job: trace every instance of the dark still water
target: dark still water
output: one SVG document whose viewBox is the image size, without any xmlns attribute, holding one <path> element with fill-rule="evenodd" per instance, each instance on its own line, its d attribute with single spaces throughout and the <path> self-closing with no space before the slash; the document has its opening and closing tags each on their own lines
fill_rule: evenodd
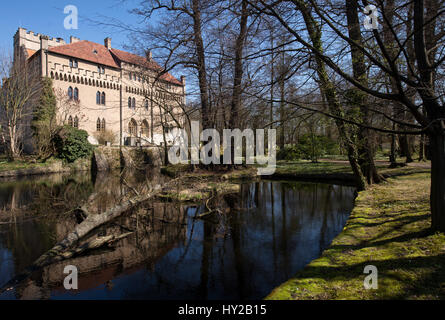
<svg viewBox="0 0 445 320">
<path fill-rule="evenodd" d="M 0 299 L 228 299 L 261 299 L 319 255 L 342 229 L 353 206 L 355 188 L 336 185 L 310 183 L 261 181 L 242 185 L 239 194 L 215 198 L 207 204 L 214 211 L 204 219 L 195 219 L 196 215 L 208 212 L 207 205 L 185 206 L 173 203 L 152 202 L 139 207 L 96 231 L 98 236 L 130 232 L 134 233 L 111 247 L 87 252 L 82 255 L 48 266 L 20 284 L 14 289 L 0 295 Z M 129 196 L 137 184 L 157 184 L 163 178 L 100 176 L 93 179 L 87 175 L 61 176 L 57 175 L 12 182 L 0 182 L 0 287 L 25 268 L 74 228 L 77 222 L 72 210 L 86 201 L 99 214 L 117 203 L 124 197 Z M 79 269 L 79 291 L 66 291 L 63 286 L 64 268 L 69 264 Z"/>
</svg>

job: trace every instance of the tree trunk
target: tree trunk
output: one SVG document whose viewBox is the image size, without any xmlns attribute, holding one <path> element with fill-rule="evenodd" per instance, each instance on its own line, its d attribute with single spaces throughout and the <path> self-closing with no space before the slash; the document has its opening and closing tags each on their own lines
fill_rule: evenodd
<svg viewBox="0 0 445 320">
<path fill-rule="evenodd" d="M 413 162 L 411 150 L 408 139 L 409 138 L 405 135 L 399 135 L 399 140 L 401 151 L 401 155 L 402 157 L 406 157 L 406 163 L 410 163 Z M 399 128 L 403 130 L 404 128 L 403 129 L 400 125 Z"/>
<path fill-rule="evenodd" d="M 353 128 L 357 130 L 359 148 L 358 159 L 364 176 L 366 177 L 368 184 L 379 183 L 385 179 L 377 172 L 374 160 L 374 147 L 371 140 L 371 133 L 369 129 L 365 128 Z M 357 1 L 346 1 L 346 7 L 348 27 L 349 37 L 361 46 L 363 43 L 363 39 L 361 34 L 359 17 L 358 12 L 359 10 Z M 350 45 L 351 49 L 351 58 L 354 78 L 365 86 L 368 86 L 367 68 L 364 55 L 356 45 Z M 357 89 L 353 89 L 353 104 L 359 105 L 360 113 L 360 117 L 358 121 L 365 125 L 369 125 L 369 117 L 368 98 L 366 94 Z"/>
<path fill-rule="evenodd" d="M 419 149 L 419 157 L 418 161 L 425 161 L 425 146 L 424 141 L 425 137 L 423 134 L 420 136 Z"/>
<path fill-rule="evenodd" d="M 202 22 L 201 17 L 200 0 L 192 0 L 193 17 L 194 23 L 193 22 L 194 37 L 194 41 L 196 48 L 196 54 L 198 74 L 199 85 L 200 91 L 201 109 L 201 113 L 202 125 L 203 129 L 208 129 L 213 127 L 210 120 L 209 100 L 208 93 L 208 85 L 206 68 L 205 57 L 205 53 L 204 44 L 202 36 Z"/>
<path fill-rule="evenodd" d="M 436 133 L 429 134 L 431 154 L 431 185 L 430 202 L 432 218 L 432 230 L 445 232 L 445 132 L 442 131 L 440 134 Z"/>
<path fill-rule="evenodd" d="M 366 189 L 366 180 L 360 167 L 358 160 L 358 155 L 357 148 L 350 136 L 350 132 L 348 129 L 348 125 L 341 119 L 345 118 L 345 114 L 339 99 L 333 82 L 330 80 L 326 70 L 324 62 L 317 52 L 323 52 L 321 27 L 317 23 L 304 1 L 297 1 L 297 5 L 303 16 L 309 36 L 314 47 L 315 51 L 314 53 L 317 66 L 317 72 L 319 79 L 320 90 L 325 96 L 330 112 L 337 117 L 335 121 L 342 141 L 346 146 L 348 154 L 348 158 L 356 180 L 356 184 L 359 191 Z"/>
</svg>

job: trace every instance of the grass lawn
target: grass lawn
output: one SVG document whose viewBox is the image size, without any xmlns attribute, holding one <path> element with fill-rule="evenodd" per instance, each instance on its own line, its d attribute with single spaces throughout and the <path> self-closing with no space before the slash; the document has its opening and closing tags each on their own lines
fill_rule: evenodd
<svg viewBox="0 0 445 320">
<path fill-rule="evenodd" d="M 352 173 L 349 163 L 325 161 L 321 161 L 316 163 L 310 161 L 300 160 L 298 161 L 277 161 L 276 169 L 276 173 L 283 174 L 311 174 L 334 173 Z"/>
<path fill-rule="evenodd" d="M 32 162 L 28 160 L 22 160 L 10 162 L 3 158 L 1 158 L 0 161 L 0 172 L 16 170 L 27 169 L 39 167 L 45 167 L 50 165 L 57 161 L 58 160 L 50 159 L 43 163 L 44 162 Z"/>
<path fill-rule="evenodd" d="M 388 179 L 388 182 L 374 186 L 368 190 L 360 193 L 356 201 L 356 205 L 342 233 L 336 237 L 331 245 L 320 258 L 313 261 L 291 279 L 274 290 L 266 299 L 445 299 L 445 234 L 430 232 L 429 192 L 430 182 L 430 173 L 418 173 Z M 375 265 L 378 270 L 378 290 L 365 290 L 363 283 L 365 276 L 363 272 L 366 265 Z"/>
</svg>

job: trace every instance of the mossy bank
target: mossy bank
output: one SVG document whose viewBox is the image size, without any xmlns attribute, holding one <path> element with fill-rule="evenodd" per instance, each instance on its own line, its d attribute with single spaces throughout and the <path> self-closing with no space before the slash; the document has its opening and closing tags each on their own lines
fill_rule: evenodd
<svg viewBox="0 0 445 320">
<path fill-rule="evenodd" d="M 355 207 L 342 233 L 336 237 L 329 248 L 323 252 L 321 257 L 313 261 L 291 279 L 274 290 L 266 299 L 293 300 L 306 299 L 445 299 L 445 235 L 440 233 L 431 233 L 430 228 L 429 195 L 430 183 L 429 172 L 391 178 L 386 182 L 359 193 Z M 378 268 L 378 289 L 364 289 L 364 267 L 372 264 Z"/>
</svg>

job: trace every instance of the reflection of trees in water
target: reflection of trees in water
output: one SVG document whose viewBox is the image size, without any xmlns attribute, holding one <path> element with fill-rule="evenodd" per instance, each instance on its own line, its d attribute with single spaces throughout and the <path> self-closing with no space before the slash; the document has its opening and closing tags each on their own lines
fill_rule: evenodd
<svg viewBox="0 0 445 320">
<path fill-rule="evenodd" d="M 208 204 L 213 213 L 200 220 L 193 219 L 193 217 L 209 210 L 205 204 L 188 210 L 179 204 L 151 202 L 137 207 L 111 223 L 99 228 L 84 241 L 100 236 L 134 232 L 131 236 L 122 240 L 111 247 L 86 253 L 68 260 L 45 267 L 31 282 L 25 282 L 17 292 L 19 296 L 47 297 L 49 291 L 59 292 L 64 276 L 62 268 L 68 264 L 78 265 L 80 276 L 80 290 L 95 288 L 102 284 L 110 284 L 117 276 L 132 275 L 147 268 L 139 289 L 126 287 L 126 296 L 136 298 L 152 290 L 173 295 L 190 293 L 184 297 L 203 299 L 213 297 L 243 298 L 258 297 L 258 293 L 270 289 L 290 276 L 316 256 L 341 229 L 352 206 L 352 189 L 338 186 L 303 183 L 258 182 L 243 185 L 239 195 L 214 196 Z M 91 185 L 93 190 L 82 197 L 91 211 L 100 212 L 126 198 L 150 188 L 160 181 L 155 178 L 144 185 L 139 184 L 140 176 L 133 179 L 131 174 L 118 176 L 97 176 Z M 54 227 L 63 230 L 60 226 L 70 220 L 58 218 Z M 63 195 L 58 190 L 51 195 Z"/>
<path fill-rule="evenodd" d="M 134 195 L 133 192 L 147 192 L 154 184 L 159 184 L 162 177 L 150 173 L 138 174 L 124 172 L 120 175 L 104 175 L 95 177 L 93 182 L 88 174 L 70 176 L 54 175 L 10 183 L 6 189 L 4 185 L 0 190 L 0 197 L 3 207 L 14 208 L 16 210 L 8 210 L 13 217 L 0 224 L 0 244 L 11 252 L 14 259 L 14 273 L 19 273 L 26 267 L 32 264 L 36 258 L 46 251 L 72 231 L 78 222 L 74 213 L 79 206 L 86 206 L 91 213 L 100 213 L 108 209 Z M 140 225 L 136 217 L 135 235 L 141 240 L 134 244 L 135 248 L 144 248 L 144 241 L 151 242 L 153 236 L 151 233 L 147 240 L 143 236 L 150 230 L 155 230 L 159 236 L 159 230 L 171 234 L 163 226 L 173 216 L 178 217 L 177 213 L 173 215 L 164 210 L 155 210 L 156 214 L 152 215 L 152 221 L 145 221 L 145 231 L 143 214 Z M 92 237 L 120 232 L 126 226 L 122 225 L 117 228 L 115 222 L 98 230 Z M 177 231 L 170 238 L 180 239 Z M 5 218 L 4 215 L 0 215 L 0 219 Z"/>
<path fill-rule="evenodd" d="M 131 236 L 119 242 L 111 248 L 100 250 L 47 266 L 39 274 L 37 281 L 28 282 L 20 289 L 18 294 L 28 294 L 31 287 L 35 291 L 36 286 L 40 288 L 39 292 L 46 292 L 51 290 L 64 291 L 62 286 L 64 277 L 63 268 L 67 265 L 73 265 L 77 267 L 79 272 L 79 291 L 97 287 L 114 279 L 117 275 L 130 274 L 144 266 L 150 270 L 154 269 L 156 262 L 176 246 L 184 244 L 187 230 L 185 209 L 171 204 L 151 203 L 136 209 L 122 217 L 96 231 L 102 236 L 121 233 L 130 230 L 134 232 Z"/>
</svg>

